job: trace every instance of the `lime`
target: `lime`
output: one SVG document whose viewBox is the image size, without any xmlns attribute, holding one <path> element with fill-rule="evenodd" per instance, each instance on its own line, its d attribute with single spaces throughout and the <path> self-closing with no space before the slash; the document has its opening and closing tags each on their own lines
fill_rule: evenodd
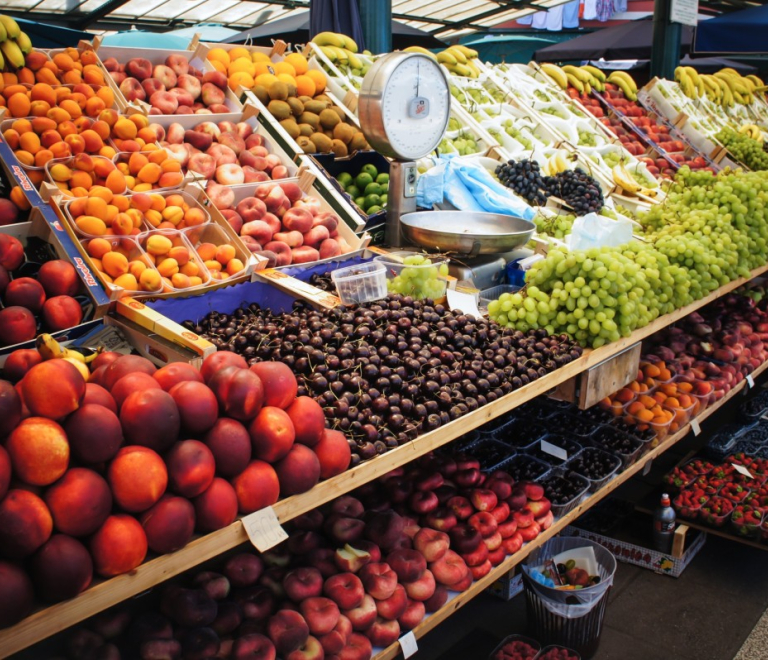
<svg viewBox="0 0 768 660">
<path fill-rule="evenodd" d="M 381 189 L 381 194 L 388 192 L 389 187 L 389 183 L 387 182 L 388 183 L 379 184 Z"/>
<path fill-rule="evenodd" d="M 373 206 L 380 206 L 380 199 L 379 195 L 375 194 L 370 194 L 365 196 L 364 201 L 364 208 L 367 209 Z"/>
<path fill-rule="evenodd" d="M 364 195 L 370 195 L 372 194 L 377 195 L 381 195 L 381 186 L 376 183 L 371 183 L 366 186 L 364 191 Z"/>
<path fill-rule="evenodd" d="M 365 207 L 365 202 L 366 198 L 362 196 L 359 196 L 354 199 L 355 203 L 359 208 L 364 209 Z"/>
<path fill-rule="evenodd" d="M 383 209 L 382 207 L 378 205 L 374 205 L 365 210 L 368 215 L 372 215 L 380 212 L 384 210 Z"/>
<path fill-rule="evenodd" d="M 383 184 L 388 184 L 389 182 L 389 174 L 387 173 L 382 173 L 377 175 L 376 178 L 376 183 Z"/>
<path fill-rule="evenodd" d="M 355 184 L 360 190 L 364 190 L 367 185 L 373 182 L 373 177 L 369 174 L 365 172 L 361 172 L 355 179 Z"/>
<path fill-rule="evenodd" d="M 361 169 L 361 173 L 366 173 L 370 175 L 374 180 L 378 175 L 378 171 L 376 167 L 372 164 L 365 164 Z"/>
<path fill-rule="evenodd" d="M 388 200 L 388 195 L 386 194 L 381 194 L 380 197 L 380 202 L 382 206 L 386 205 L 386 204 Z"/>
<path fill-rule="evenodd" d="M 345 188 L 353 183 L 353 179 L 352 175 L 347 172 L 342 172 L 337 178 L 337 180 L 341 186 Z"/>
<path fill-rule="evenodd" d="M 347 195 L 348 193 L 352 198 L 356 198 L 362 196 L 363 192 L 356 186 L 355 185 L 351 185 L 346 188 Z"/>
</svg>

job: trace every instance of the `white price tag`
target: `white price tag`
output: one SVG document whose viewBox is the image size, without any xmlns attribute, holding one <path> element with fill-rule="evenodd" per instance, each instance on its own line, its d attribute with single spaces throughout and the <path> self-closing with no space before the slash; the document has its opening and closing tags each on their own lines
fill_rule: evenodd
<svg viewBox="0 0 768 660">
<path fill-rule="evenodd" d="M 263 552 L 272 548 L 288 538 L 288 535 L 282 527 L 272 507 L 270 506 L 252 513 L 242 518 L 241 521 L 251 542 L 258 550 Z"/>
<path fill-rule="evenodd" d="M 398 639 L 405 659 L 410 657 L 417 653 L 418 649 L 417 641 L 414 632 L 410 631 Z"/>
<path fill-rule="evenodd" d="M 751 479 L 754 479 L 754 477 L 747 468 L 744 467 L 744 466 L 733 463 L 732 464 L 732 465 L 738 473 L 739 473 Z"/>
<path fill-rule="evenodd" d="M 568 461 L 568 454 L 566 450 L 544 440 L 540 440 L 540 445 L 541 451 L 550 455 L 563 461 Z"/>
<path fill-rule="evenodd" d="M 642 472 L 642 476 L 647 476 L 650 472 L 653 461 L 651 458 L 645 465 Z"/>
<path fill-rule="evenodd" d="M 693 419 L 690 424 L 692 430 L 695 436 L 698 436 L 701 432 L 701 428 L 699 423 L 697 419 Z"/>
<path fill-rule="evenodd" d="M 471 315 L 478 319 L 482 317 L 477 305 L 474 295 L 454 290 L 448 289 L 446 292 L 447 302 L 451 310 L 461 310 L 464 314 Z"/>
<path fill-rule="evenodd" d="M 748 386 L 750 389 L 754 387 L 755 383 L 754 379 L 750 373 L 749 375 L 747 375 L 746 379 Z"/>
</svg>

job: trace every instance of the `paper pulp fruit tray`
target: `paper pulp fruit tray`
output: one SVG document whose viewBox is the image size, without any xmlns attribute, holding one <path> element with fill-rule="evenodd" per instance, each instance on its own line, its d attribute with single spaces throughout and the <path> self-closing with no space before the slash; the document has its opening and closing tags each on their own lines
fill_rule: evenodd
<svg viewBox="0 0 768 660">
<path fill-rule="evenodd" d="M 101 62 L 111 57 L 115 58 L 120 64 L 125 64 L 131 59 L 137 58 L 148 59 L 153 65 L 164 64 L 169 55 L 180 55 L 189 61 L 190 66 L 195 68 L 204 73 L 214 71 L 214 67 L 206 58 L 208 48 L 202 44 L 197 46 L 195 50 L 157 49 L 146 49 L 97 45 L 95 49 Z M 107 73 L 108 82 L 113 89 L 118 107 L 124 110 L 130 107 L 138 108 L 145 114 L 149 114 L 150 106 L 146 101 L 136 101 L 128 102 L 111 76 Z M 227 88 L 224 103 L 233 113 L 242 112 L 242 105 L 231 89 Z M 212 121 L 219 121 L 217 114 L 207 114 L 206 118 Z M 163 115 L 153 115 L 158 117 Z M 176 117 L 180 115 L 170 115 Z"/>
<path fill-rule="evenodd" d="M 30 240 L 39 239 L 50 247 L 34 254 L 25 253 L 25 262 L 19 269 L 20 276 L 34 277 L 40 264 L 49 259 L 61 259 L 74 264 L 81 282 L 80 290 L 75 297 L 82 306 L 84 322 L 78 326 L 54 333 L 54 338 L 72 336 L 93 324 L 94 320 L 102 316 L 107 312 L 109 301 L 91 270 L 81 257 L 73 241 L 64 232 L 64 241 L 60 241 L 58 236 L 46 219 L 43 213 L 44 208 L 32 208 L 29 222 L 21 222 L 10 225 L 0 226 L 0 233 L 7 234 L 19 239 L 26 249 Z M 0 367 L 8 354 L 17 349 L 35 347 L 35 340 L 8 346 L 0 347 Z M 37 328 L 41 332 L 46 330 L 42 324 Z"/>
</svg>

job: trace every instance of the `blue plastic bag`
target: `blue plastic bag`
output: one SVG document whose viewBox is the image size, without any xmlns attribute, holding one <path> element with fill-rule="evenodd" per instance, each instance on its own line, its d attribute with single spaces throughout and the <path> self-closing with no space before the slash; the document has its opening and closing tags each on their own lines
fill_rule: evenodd
<svg viewBox="0 0 768 660">
<path fill-rule="evenodd" d="M 436 166 L 420 176 L 417 185 L 417 205 L 424 208 L 431 208 L 435 205 L 447 201 L 459 210 L 505 214 L 531 220 L 535 214 L 533 210 L 526 202 L 495 180 L 483 166 L 476 162 L 448 156 L 440 158 Z"/>
</svg>

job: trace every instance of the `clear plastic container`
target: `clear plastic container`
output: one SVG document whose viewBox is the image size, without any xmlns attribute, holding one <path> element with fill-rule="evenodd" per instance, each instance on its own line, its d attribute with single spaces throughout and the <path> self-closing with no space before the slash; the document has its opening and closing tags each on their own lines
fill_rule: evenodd
<svg viewBox="0 0 768 660">
<path fill-rule="evenodd" d="M 506 637 L 491 653 L 488 660 L 504 660 L 508 657 L 512 657 L 517 653 L 524 660 L 533 660 L 538 657 L 538 654 L 541 649 L 541 644 L 532 638 L 519 634 L 515 634 Z"/>
<path fill-rule="evenodd" d="M 674 508 L 678 515 L 686 518 L 693 519 L 697 518 L 703 506 L 706 502 L 683 503 L 682 500 L 683 492 L 673 499 L 673 504 Z"/>
<path fill-rule="evenodd" d="M 589 481 L 589 488 L 590 492 L 594 492 L 598 490 L 610 480 L 619 470 L 622 466 L 622 461 L 616 454 L 592 447 L 587 447 L 567 462 L 565 468 L 573 471 L 582 476 Z M 613 464 L 613 468 L 601 477 L 596 479 L 590 477 L 584 474 L 580 469 L 581 462 L 595 457 L 599 457 Z"/>
<path fill-rule="evenodd" d="M 187 249 L 189 257 L 188 260 L 197 266 L 197 277 L 201 278 L 202 283 L 187 287 L 179 288 L 172 283 L 171 277 L 163 276 L 166 291 L 175 292 L 189 292 L 198 290 L 211 282 L 211 276 L 203 261 L 187 239 L 182 231 L 172 230 L 155 230 L 146 232 L 137 237 L 137 241 L 143 250 L 148 253 L 147 242 L 151 236 L 160 235 L 167 237 L 171 242 L 174 247 L 182 247 Z M 155 263 L 156 269 L 160 272 L 160 263 Z M 179 270 L 183 274 L 184 270 Z"/>
<path fill-rule="evenodd" d="M 762 512 L 747 505 L 743 505 L 741 511 L 742 515 L 747 511 L 752 511 L 758 517 L 758 522 L 752 523 L 746 522 L 742 519 L 737 518 L 740 512 L 738 508 L 734 509 L 731 515 L 731 527 L 736 535 L 746 538 L 752 538 L 756 537 L 765 516 Z"/>
<path fill-rule="evenodd" d="M 547 426 L 527 421 L 523 419 L 517 419 L 512 422 L 497 429 L 493 436 L 495 439 L 508 445 L 522 450 L 526 450 L 533 447 L 543 437 L 549 433 Z"/>
<path fill-rule="evenodd" d="M 59 164 L 63 164 L 73 171 L 80 171 L 75 168 L 73 168 L 75 157 L 67 157 L 69 158 L 52 159 L 45 164 L 45 173 L 46 177 L 51 184 L 55 186 L 58 184 L 51 174 L 51 168 Z M 94 161 L 103 161 L 108 164 L 111 171 L 117 168 L 111 159 L 101 156 L 89 156 Z M 75 196 L 69 190 L 60 189 L 63 196 L 70 198 Z M 96 182 L 99 180 L 93 175 L 90 177 L 93 185 L 102 185 Z M 127 190 L 127 186 L 120 191 L 113 193 L 116 194 L 125 194 Z"/>
<path fill-rule="evenodd" d="M 551 644 L 543 648 L 536 657 L 535 660 L 581 660 L 582 655 L 570 648 L 555 644 Z"/>
<path fill-rule="evenodd" d="M 366 303 L 386 298 L 387 294 L 387 286 L 386 267 L 382 263 L 375 261 L 367 263 L 344 267 L 331 272 L 331 278 L 336 286 L 337 292 L 342 304 L 346 305 Z"/>
<path fill-rule="evenodd" d="M 108 237 L 104 239 L 110 243 L 113 252 L 119 250 L 125 254 L 129 263 L 135 260 L 142 260 L 149 270 L 156 270 L 153 264 L 137 241 L 132 237 Z M 106 289 L 111 292 L 119 292 L 126 295 L 145 295 L 162 293 L 162 289 L 157 291 L 152 292 L 141 289 L 127 289 L 116 286 L 104 279 L 104 275 L 109 276 L 103 271 L 99 270 L 93 262 L 93 258 L 88 256 L 88 260 L 92 271 L 98 275 Z M 84 255 L 88 255 L 87 248 L 90 239 L 80 241 Z"/>
<path fill-rule="evenodd" d="M 397 291 L 400 284 L 408 285 L 408 280 L 414 279 L 427 280 L 436 279 L 435 289 L 427 297 L 438 299 L 444 297 L 447 287 L 447 280 L 438 274 L 439 267 L 449 262 L 449 258 L 439 255 L 433 255 L 410 251 L 397 251 L 375 257 L 374 261 L 381 263 L 385 266 L 389 289 L 391 283 L 393 293 Z M 422 256 L 430 260 L 431 264 L 417 265 L 409 265 L 402 263 L 404 259 L 411 256 Z M 405 288 L 405 295 L 411 295 L 415 297 L 416 292 Z"/>
<path fill-rule="evenodd" d="M 511 284 L 502 284 L 481 291 L 479 295 L 479 302 L 481 306 L 487 307 L 490 302 L 498 300 L 501 295 L 505 293 L 513 293 L 520 290 L 521 287 Z"/>
<path fill-rule="evenodd" d="M 552 467 L 549 464 L 526 454 L 517 454 L 516 456 L 504 461 L 495 467 L 495 469 L 503 470 L 512 476 L 516 482 L 523 481 L 538 481 L 543 480 Z"/>
<path fill-rule="evenodd" d="M 507 427 L 516 421 L 516 411 L 513 411 L 488 422 L 482 426 L 476 429 L 476 431 L 480 436 L 490 438 L 496 438 L 497 432 Z"/>
<path fill-rule="evenodd" d="M 587 418 L 577 413 L 564 412 L 556 415 L 547 420 L 547 426 L 563 431 L 565 431 L 581 439 L 586 439 L 592 436 L 602 425 Z"/>
<path fill-rule="evenodd" d="M 251 253 L 236 242 L 232 241 L 223 228 L 213 223 L 206 223 L 201 225 L 188 228 L 180 231 L 201 259 L 200 249 L 202 245 L 209 244 L 218 247 L 224 245 L 232 245 L 235 251 L 235 258 L 242 264 L 242 268 L 235 270 L 229 265 L 233 261 L 227 262 L 229 267 L 234 272 L 228 272 L 225 266 L 218 272 L 206 265 L 212 281 L 220 281 L 228 279 L 222 276 L 236 277 L 247 271 Z"/>
<path fill-rule="evenodd" d="M 140 153 L 149 159 L 150 154 L 155 153 L 151 151 L 135 152 L 130 152 L 118 151 L 113 158 L 113 162 L 117 165 L 124 164 L 128 164 L 132 155 L 135 153 Z M 170 186 L 159 186 L 159 179 L 158 182 L 153 183 L 150 191 L 142 191 L 145 192 L 153 192 L 171 190 L 178 190 L 179 186 L 178 184 Z M 126 174 L 126 176 L 136 176 L 132 174 Z M 135 183 L 142 183 L 138 179 Z M 133 192 L 133 190 L 129 190 L 129 192 Z M 171 157 L 169 153 L 168 157 Z"/>
<path fill-rule="evenodd" d="M 479 461 L 481 469 L 485 471 L 491 471 L 499 468 L 500 466 L 516 456 L 517 452 L 509 446 L 491 439 L 482 439 L 467 449 L 469 454 L 475 459 Z"/>
<path fill-rule="evenodd" d="M 583 497 L 589 491 L 590 485 L 589 480 L 582 476 L 574 472 L 561 468 L 552 469 L 539 483 L 545 488 L 545 495 L 552 502 L 551 509 L 556 518 L 566 514 L 576 507 Z M 571 485 L 575 493 L 568 501 L 557 503 L 556 504 L 552 489 L 567 484 Z"/>
<path fill-rule="evenodd" d="M 553 466 L 559 466 L 578 454 L 583 448 L 581 444 L 564 436 L 556 434 L 548 434 L 528 448 L 526 453 Z M 541 449 L 541 443 L 545 441 L 562 449 L 566 452 L 568 459 L 563 459 Z"/>
<path fill-rule="evenodd" d="M 603 427 L 588 439 L 589 444 L 613 454 L 617 456 L 621 459 L 623 467 L 627 467 L 636 461 L 646 444 L 632 435 L 624 433 L 615 428 Z M 622 444 L 616 441 L 620 440 Z"/>
<path fill-rule="evenodd" d="M 681 429 L 685 425 L 686 425 L 691 418 L 695 408 L 696 404 L 695 402 L 686 407 L 679 407 L 669 406 L 665 404 L 661 405 L 663 409 L 672 412 L 674 416 L 671 421 L 670 431 L 675 432 Z"/>
<path fill-rule="evenodd" d="M 731 501 L 732 503 L 737 504 L 742 503 L 751 492 L 750 488 L 738 483 L 730 482 L 724 485 L 719 491 L 719 495 Z"/>
<path fill-rule="evenodd" d="M 78 218 L 83 217 L 82 215 L 75 217 L 72 213 L 70 208 L 77 200 L 72 198 L 61 204 L 64 215 L 75 233 L 79 237 L 87 239 L 98 238 L 104 238 L 109 239 L 119 235 L 114 233 L 109 225 L 106 228 L 106 233 L 102 235 L 98 235 L 85 232 L 80 228 L 76 222 Z M 134 238 L 139 235 L 137 234 L 153 229 L 146 221 L 142 220 L 140 226 L 134 230 L 138 233 L 128 234 Z"/>
<path fill-rule="evenodd" d="M 715 527 L 723 527 L 730 519 L 733 509 L 733 504 L 730 500 L 717 496 L 713 496 L 701 507 L 698 513 L 699 519 L 706 524 Z M 722 513 L 716 513 L 711 510 L 715 505 L 722 505 L 723 508 Z"/>
</svg>

